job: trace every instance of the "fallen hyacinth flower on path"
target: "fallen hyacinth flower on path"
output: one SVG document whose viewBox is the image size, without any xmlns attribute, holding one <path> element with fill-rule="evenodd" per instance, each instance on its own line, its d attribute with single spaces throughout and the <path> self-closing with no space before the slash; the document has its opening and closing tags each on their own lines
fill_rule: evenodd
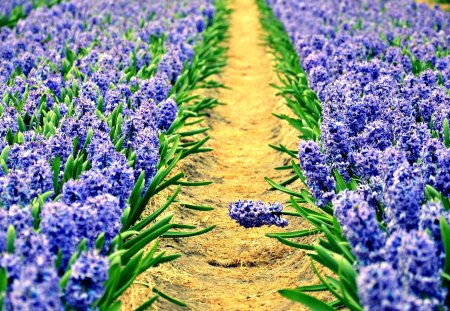
<svg viewBox="0 0 450 311">
<path fill-rule="evenodd" d="M 177 298 L 185 302 L 194 310 L 304 310 L 302 306 L 290 302 L 277 293 L 279 289 L 316 280 L 306 255 L 283 245 L 275 239 L 267 238 L 264 234 L 285 230 L 274 226 L 249 229 L 241 227 L 228 215 L 228 204 L 239 199 L 260 200 L 267 202 L 286 202 L 289 197 L 278 191 L 268 191 L 269 186 L 263 178 L 269 174 L 277 180 L 287 179 L 284 171 L 274 171 L 274 167 L 285 165 L 279 153 L 269 147 L 269 143 L 277 145 L 282 143 L 296 149 L 295 132 L 272 115 L 273 111 L 287 109 L 276 95 L 276 90 L 269 85 L 277 80 L 272 68 L 272 58 L 262 43 L 262 33 L 256 3 L 252 0 L 234 0 L 230 6 L 234 11 L 231 16 L 228 63 L 219 79 L 228 89 L 219 90 L 218 98 L 225 105 L 214 108 L 203 126 L 211 127 L 209 145 L 214 151 L 184 162 L 183 171 L 194 180 L 210 180 L 215 183 L 207 187 L 191 188 L 180 195 L 179 202 L 213 206 L 215 210 L 205 214 L 193 212 L 185 209 L 183 213 L 176 213 L 201 224 L 213 223 L 218 226 L 207 234 L 187 239 L 163 240 L 168 250 L 185 253 L 176 262 L 163 265 L 155 270 L 150 271 L 142 278 L 142 282 L 154 283 L 164 292 L 177 292 Z M 129 295 L 131 302 L 142 294 L 142 287 L 136 287 Z M 156 306 L 163 310 L 175 307 L 157 302 Z M 293 222 L 289 224 L 300 228 L 302 224 Z"/>
</svg>

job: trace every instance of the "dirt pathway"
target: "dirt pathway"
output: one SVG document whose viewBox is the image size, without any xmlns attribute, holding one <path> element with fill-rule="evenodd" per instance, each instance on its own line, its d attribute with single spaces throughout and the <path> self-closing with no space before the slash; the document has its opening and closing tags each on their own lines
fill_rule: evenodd
<svg viewBox="0 0 450 311">
<path fill-rule="evenodd" d="M 312 282 L 313 277 L 308 259 L 302 252 L 284 246 L 276 240 L 265 237 L 265 233 L 283 231 L 278 228 L 245 229 L 238 226 L 227 214 L 228 203 L 240 199 L 254 199 L 266 202 L 287 201 L 288 197 L 277 191 L 268 191 L 268 185 L 263 178 L 268 176 L 280 181 L 286 179 L 285 172 L 275 172 L 274 167 L 285 164 L 279 153 L 268 147 L 268 143 L 277 144 L 284 143 L 295 150 L 298 141 L 295 131 L 273 116 L 272 112 L 287 112 L 283 101 L 276 97 L 276 92 L 269 84 L 278 80 L 272 68 L 272 60 L 261 39 L 262 34 L 257 7 L 254 0 L 234 0 L 230 5 L 234 11 L 231 20 L 228 63 L 221 78 L 223 83 L 230 88 L 215 95 L 226 105 L 214 108 L 206 124 L 211 127 L 209 144 L 214 151 L 183 164 L 183 171 L 193 180 L 211 180 L 215 183 L 210 186 L 190 189 L 181 194 L 180 202 L 213 206 L 215 211 L 202 213 L 183 210 L 176 211 L 175 215 L 182 215 L 182 221 L 203 227 L 216 224 L 216 229 L 207 234 L 193 238 L 163 241 L 167 250 L 181 252 L 185 255 L 173 262 L 151 270 L 139 280 L 149 283 L 187 303 L 192 310 L 297 310 L 301 308 L 281 297 L 276 291 Z M 150 295 L 136 289 L 127 296 L 132 302 L 128 306 L 138 306 L 137 302 Z M 174 310 L 174 305 L 158 302 L 157 307 L 163 310 Z M 303 226 L 298 223 L 291 223 L 297 230 Z"/>
</svg>

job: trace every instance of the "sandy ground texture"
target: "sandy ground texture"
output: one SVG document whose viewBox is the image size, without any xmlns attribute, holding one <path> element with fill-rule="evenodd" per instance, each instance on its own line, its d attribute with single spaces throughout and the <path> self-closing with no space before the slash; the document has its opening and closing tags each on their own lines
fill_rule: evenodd
<svg viewBox="0 0 450 311">
<path fill-rule="evenodd" d="M 235 0 L 229 4 L 234 11 L 231 17 L 228 63 L 220 79 L 228 88 L 214 94 L 226 105 L 215 108 L 204 124 L 211 127 L 209 144 L 215 151 L 185 161 L 181 168 L 191 180 L 210 180 L 215 183 L 209 186 L 184 190 L 180 197 L 181 202 L 215 207 L 214 211 L 201 213 L 174 207 L 179 221 L 196 225 L 202 228 L 216 223 L 216 230 L 194 238 L 162 240 L 162 248 L 172 253 L 183 253 L 182 257 L 175 261 L 150 270 L 138 278 L 139 282 L 151 285 L 187 303 L 190 310 L 303 310 L 301 306 L 289 301 L 278 294 L 278 290 L 317 282 L 311 268 L 309 258 L 301 251 L 283 245 L 274 239 L 265 237 L 265 233 L 306 228 L 302 221 L 295 218 L 287 229 L 271 228 L 243 229 L 228 217 L 228 203 L 240 199 L 254 199 L 266 202 L 286 202 L 288 197 L 277 191 L 268 191 L 269 186 L 263 179 L 267 176 L 279 182 L 288 178 L 287 173 L 273 168 L 289 163 L 279 153 L 269 147 L 269 143 L 277 145 L 281 143 L 295 150 L 298 142 L 297 133 L 287 124 L 274 117 L 272 112 L 289 113 L 283 101 L 276 94 L 276 90 L 269 85 L 278 81 L 272 67 L 271 55 L 262 44 L 262 32 L 255 0 Z M 124 311 L 134 309 L 153 294 L 143 285 L 135 284 L 122 298 Z M 175 305 L 159 300 L 154 307 L 161 310 L 178 310 Z"/>
</svg>

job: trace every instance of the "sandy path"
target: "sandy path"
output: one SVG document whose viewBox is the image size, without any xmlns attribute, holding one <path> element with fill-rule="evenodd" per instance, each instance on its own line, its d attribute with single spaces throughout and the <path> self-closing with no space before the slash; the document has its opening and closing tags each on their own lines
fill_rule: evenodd
<svg viewBox="0 0 450 311">
<path fill-rule="evenodd" d="M 215 183 L 209 186 L 184 190 L 180 197 L 181 202 L 213 206 L 215 211 L 203 213 L 182 210 L 175 211 L 182 221 L 205 227 L 216 223 L 216 229 L 205 235 L 186 239 L 164 240 L 165 248 L 171 252 L 182 252 L 184 256 L 157 269 L 152 269 L 139 281 L 155 284 L 160 289 L 187 303 L 192 310 L 297 310 L 301 308 L 278 295 L 277 290 L 284 288 L 291 288 L 314 281 L 309 260 L 302 252 L 283 245 L 276 240 L 265 237 L 265 233 L 283 231 L 278 228 L 245 229 L 238 226 L 227 214 L 228 203 L 240 199 L 259 199 L 265 202 L 286 201 L 288 197 L 277 191 L 268 191 L 268 185 L 263 178 L 268 176 L 280 182 L 290 176 L 274 170 L 276 166 L 284 165 L 282 155 L 268 147 L 269 143 L 276 144 L 283 143 L 295 149 L 298 141 L 296 132 L 273 116 L 272 112 L 287 112 L 284 102 L 276 96 L 276 91 L 269 84 L 278 80 L 272 68 L 272 59 L 266 48 L 261 45 L 262 32 L 255 0 L 234 0 L 231 4 L 233 11 L 231 22 L 228 61 L 220 80 L 231 89 L 222 90 L 216 95 L 226 105 L 215 108 L 207 120 L 207 125 L 211 127 L 209 144 L 215 150 L 184 163 L 183 170 L 192 180 L 211 180 Z M 126 308 L 134 306 L 150 294 L 137 289 L 128 294 Z M 158 302 L 157 307 L 163 310 L 172 310 L 176 308 L 171 304 Z M 303 227 L 298 221 L 286 229 L 293 230 Z"/>
</svg>

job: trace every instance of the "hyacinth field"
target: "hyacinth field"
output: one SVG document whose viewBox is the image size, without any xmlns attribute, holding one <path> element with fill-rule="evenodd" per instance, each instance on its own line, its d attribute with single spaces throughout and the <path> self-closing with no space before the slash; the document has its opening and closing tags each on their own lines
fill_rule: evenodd
<svg viewBox="0 0 450 311">
<path fill-rule="evenodd" d="M 448 310 L 450 303 L 450 14 L 437 5 L 405 0 L 234 0 L 5 0 L 0 3 L 0 300 L 1 310 L 168 310 Z"/>
</svg>

